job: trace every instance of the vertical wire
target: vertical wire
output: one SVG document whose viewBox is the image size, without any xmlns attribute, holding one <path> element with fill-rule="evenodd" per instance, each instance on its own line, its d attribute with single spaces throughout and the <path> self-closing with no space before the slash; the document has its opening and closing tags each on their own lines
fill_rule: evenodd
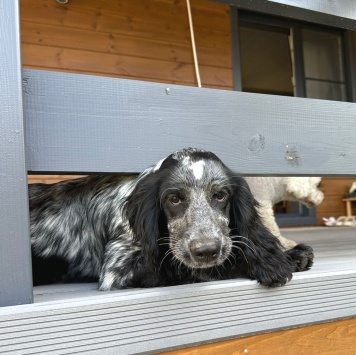
<svg viewBox="0 0 356 355">
<path fill-rule="evenodd" d="M 199 70 L 197 54 L 196 49 L 194 33 L 192 17 L 191 12 L 190 0 L 186 0 L 187 6 L 188 15 L 190 32 L 191 37 L 191 41 L 193 53 L 194 62 L 196 77 L 198 85 L 198 87 L 202 87 L 201 84 L 200 74 Z"/>
</svg>

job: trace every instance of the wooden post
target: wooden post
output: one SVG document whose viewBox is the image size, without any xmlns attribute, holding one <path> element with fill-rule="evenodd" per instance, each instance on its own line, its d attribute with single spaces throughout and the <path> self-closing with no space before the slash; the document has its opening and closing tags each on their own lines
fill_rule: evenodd
<svg viewBox="0 0 356 355">
<path fill-rule="evenodd" d="M 27 192 L 27 177 L 25 161 L 22 98 L 22 90 L 19 25 L 19 16 L 18 1 L 12 0 L 2 0 L 0 4 L 0 98 L 1 105 L 0 116 L 0 212 L 0 268 L 1 272 L 0 283 L 0 306 L 13 305 L 33 302 L 29 226 L 29 218 Z"/>
</svg>

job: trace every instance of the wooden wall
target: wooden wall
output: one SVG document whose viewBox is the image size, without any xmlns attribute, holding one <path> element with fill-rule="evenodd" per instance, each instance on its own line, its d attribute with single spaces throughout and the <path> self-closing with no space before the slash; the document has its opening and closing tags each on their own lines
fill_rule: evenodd
<svg viewBox="0 0 356 355">
<path fill-rule="evenodd" d="M 196 85 L 186 5 L 185 0 L 152 0 L 148 1 L 136 0 L 69 0 L 67 5 L 58 4 L 55 0 L 21 0 L 21 16 L 23 65 L 28 68 L 58 70 L 106 76 L 190 85 Z M 204 0 L 193 0 L 192 11 L 201 77 L 203 86 L 225 89 L 232 89 L 231 55 L 228 6 Z"/>
<path fill-rule="evenodd" d="M 21 12 L 22 60 L 25 68 L 72 72 L 195 86 L 196 82 L 186 5 L 186 0 L 69 0 L 67 5 L 58 4 L 55 0 L 20 0 Z M 205 0 L 191 1 L 197 51 L 203 87 L 232 90 L 232 75 L 229 6 Z M 344 193 L 348 192 L 352 180 L 326 179 L 324 186 L 326 197 L 324 203 L 317 208 L 318 224 L 322 224 L 322 217 L 345 215 L 345 206 L 341 200 Z M 69 176 L 30 176 L 30 182 L 54 182 Z"/>
<path fill-rule="evenodd" d="M 325 195 L 324 201 L 317 208 L 317 219 L 319 225 L 323 225 L 322 218 L 325 217 L 330 217 L 332 216 L 336 218 L 346 214 L 346 206 L 342 199 L 345 193 L 349 193 L 349 190 L 353 181 L 356 181 L 356 178 L 323 178 L 322 183 L 322 189 Z M 354 208 L 356 212 L 356 204 Z"/>
</svg>

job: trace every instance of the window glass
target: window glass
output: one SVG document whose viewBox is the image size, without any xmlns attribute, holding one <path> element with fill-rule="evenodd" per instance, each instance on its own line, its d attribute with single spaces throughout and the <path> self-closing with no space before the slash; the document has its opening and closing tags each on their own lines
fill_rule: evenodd
<svg viewBox="0 0 356 355">
<path fill-rule="evenodd" d="M 347 100 L 343 61 L 342 48 L 342 36 L 336 33 L 332 33 L 302 29 L 304 69 L 306 93 L 306 97 L 311 98 L 316 98 L 343 101 Z"/>
<path fill-rule="evenodd" d="M 289 29 L 280 30 L 270 26 L 261 28 L 241 25 L 240 30 L 240 43 L 241 63 L 242 85 L 243 91 L 250 92 L 293 96 L 292 74 L 292 64 L 289 43 Z"/>
<path fill-rule="evenodd" d="M 328 100 L 347 101 L 346 90 L 345 84 L 336 83 L 317 80 L 306 79 L 306 94 L 308 98 L 324 99 Z"/>
</svg>

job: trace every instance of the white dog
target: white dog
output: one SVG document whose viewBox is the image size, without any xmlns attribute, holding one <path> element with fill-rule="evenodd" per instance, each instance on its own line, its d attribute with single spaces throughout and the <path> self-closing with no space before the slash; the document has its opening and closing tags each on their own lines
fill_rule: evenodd
<svg viewBox="0 0 356 355">
<path fill-rule="evenodd" d="M 279 240 L 284 248 L 289 249 L 293 248 L 297 243 L 282 236 L 274 216 L 273 205 L 282 201 L 293 201 L 300 202 L 308 207 L 312 207 L 321 203 L 324 197 L 323 192 L 319 190 L 321 179 L 320 177 L 246 177 L 245 178 L 256 200 L 260 203 L 259 212 L 265 225 Z"/>
</svg>

